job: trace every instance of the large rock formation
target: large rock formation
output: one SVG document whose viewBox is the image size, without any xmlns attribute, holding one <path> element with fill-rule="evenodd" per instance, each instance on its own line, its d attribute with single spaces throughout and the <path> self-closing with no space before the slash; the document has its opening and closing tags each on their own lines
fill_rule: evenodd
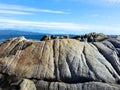
<svg viewBox="0 0 120 90">
<path fill-rule="evenodd" d="M 77 40 L 73 39 L 57 39 L 41 41 L 36 41 L 28 40 L 23 37 L 18 37 L 20 38 L 14 38 L 6 41 L 0 44 L 0 90 L 120 90 L 120 42 L 118 39 L 112 38 L 108 38 L 103 41 L 99 42 L 94 42 L 90 43 L 86 42 L 81 42 Z"/>
</svg>

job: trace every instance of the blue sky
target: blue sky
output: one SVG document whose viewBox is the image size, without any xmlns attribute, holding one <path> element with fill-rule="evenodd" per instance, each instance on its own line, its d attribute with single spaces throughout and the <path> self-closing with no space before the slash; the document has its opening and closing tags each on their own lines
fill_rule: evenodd
<svg viewBox="0 0 120 90">
<path fill-rule="evenodd" d="M 45 33 L 49 33 L 56 34 L 54 33 L 61 34 L 81 34 L 85 33 L 94 32 L 109 34 L 120 34 L 120 0 L 0 0 L 0 27 L 2 30 L 5 29 L 21 30 L 38 32 Z"/>
</svg>

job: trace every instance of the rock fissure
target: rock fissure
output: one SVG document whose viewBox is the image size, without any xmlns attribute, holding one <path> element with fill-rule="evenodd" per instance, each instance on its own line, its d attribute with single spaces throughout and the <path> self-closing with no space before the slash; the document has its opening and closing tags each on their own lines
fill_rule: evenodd
<svg viewBox="0 0 120 90">
<path fill-rule="evenodd" d="M 43 51 L 45 46 L 45 42 L 43 46 L 41 49 L 41 55 L 38 60 L 37 70 L 37 74 L 36 75 L 39 75 L 39 70 L 41 62 L 41 57 L 42 59 Z M 37 76 L 37 77 L 38 77 L 39 76 Z"/>
<path fill-rule="evenodd" d="M 105 46 L 106 45 L 100 44 L 101 45 L 100 47 L 98 43 L 94 43 L 94 44 L 98 49 L 99 51 L 105 58 L 113 67 L 120 76 L 120 62 L 118 57 L 117 56 L 116 52 L 113 51 Z M 106 50 L 107 50 L 107 51 L 106 52 Z"/>
<path fill-rule="evenodd" d="M 85 57 L 86 63 L 91 73 L 92 72 L 93 73 L 96 78 L 96 79 L 91 78 L 93 82 L 94 81 L 99 81 L 100 77 L 98 75 L 94 70 L 93 67 L 89 62 L 88 58 L 86 56 L 86 47 L 84 45 L 83 53 Z M 89 57 L 89 54 L 88 55 Z M 91 55 L 90 54 L 90 56 L 91 56 Z M 93 59 L 92 58 L 92 60 L 93 60 Z M 89 76 L 89 78 L 90 78 L 90 77 Z"/>
</svg>

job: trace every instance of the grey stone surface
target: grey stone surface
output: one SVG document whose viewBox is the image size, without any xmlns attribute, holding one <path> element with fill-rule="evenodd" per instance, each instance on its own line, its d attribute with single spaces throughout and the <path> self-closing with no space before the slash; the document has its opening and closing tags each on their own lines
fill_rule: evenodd
<svg viewBox="0 0 120 90">
<path fill-rule="evenodd" d="M 101 42 L 96 42 L 92 43 L 86 42 L 81 42 L 77 40 L 73 39 L 59 39 L 40 41 L 27 40 L 23 37 L 19 37 L 21 38 L 14 38 L 0 44 L 0 74 L 1 72 L 0 79 L 0 86 L 2 90 L 10 90 L 8 89 L 17 90 L 119 90 L 120 84 L 120 59 L 118 54 L 119 52 L 119 42 L 120 41 L 111 39 L 107 39 Z"/>
<path fill-rule="evenodd" d="M 20 90 L 36 90 L 36 87 L 33 81 L 26 79 L 25 79 L 21 82 L 20 86 Z"/>
</svg>

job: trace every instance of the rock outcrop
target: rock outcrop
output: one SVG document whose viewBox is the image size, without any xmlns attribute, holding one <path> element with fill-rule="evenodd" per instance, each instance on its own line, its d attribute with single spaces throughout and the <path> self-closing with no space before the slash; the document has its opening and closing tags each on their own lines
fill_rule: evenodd
<svg viewBox="0 0 120 90">
<path fill-rule="evenodd" d="M 68 35 L 60 36 L 50 35 L 46 35 L 41 38 L 40 41 L 43 41 L 57 39 L 75 39 L 80 41 L 93 42 L 98 42 L 104 40 L 108 38 L 106 34 L 105 36 L 103 33 L 96 34 L 98 33 L 92 32 L 94 33 L 90 33 L 83 35 L 78 35 L 71 37 Z M 115 38 L 118 39 L 119 39 L 119 37 Z"/>
<path fill-rule="evenodd" d="M 108 38 L 99 42 L 81 42 L 77 40 L 73 39 L 55 39 L 42 41 L 38 41 L 28 40 L 23 37 L 18 37 L 20 38 L 14 38 L 6 41 L 0 44 L 0 90 L 120 90 L 120 42 L 118 39 Z"/>
</svg>

